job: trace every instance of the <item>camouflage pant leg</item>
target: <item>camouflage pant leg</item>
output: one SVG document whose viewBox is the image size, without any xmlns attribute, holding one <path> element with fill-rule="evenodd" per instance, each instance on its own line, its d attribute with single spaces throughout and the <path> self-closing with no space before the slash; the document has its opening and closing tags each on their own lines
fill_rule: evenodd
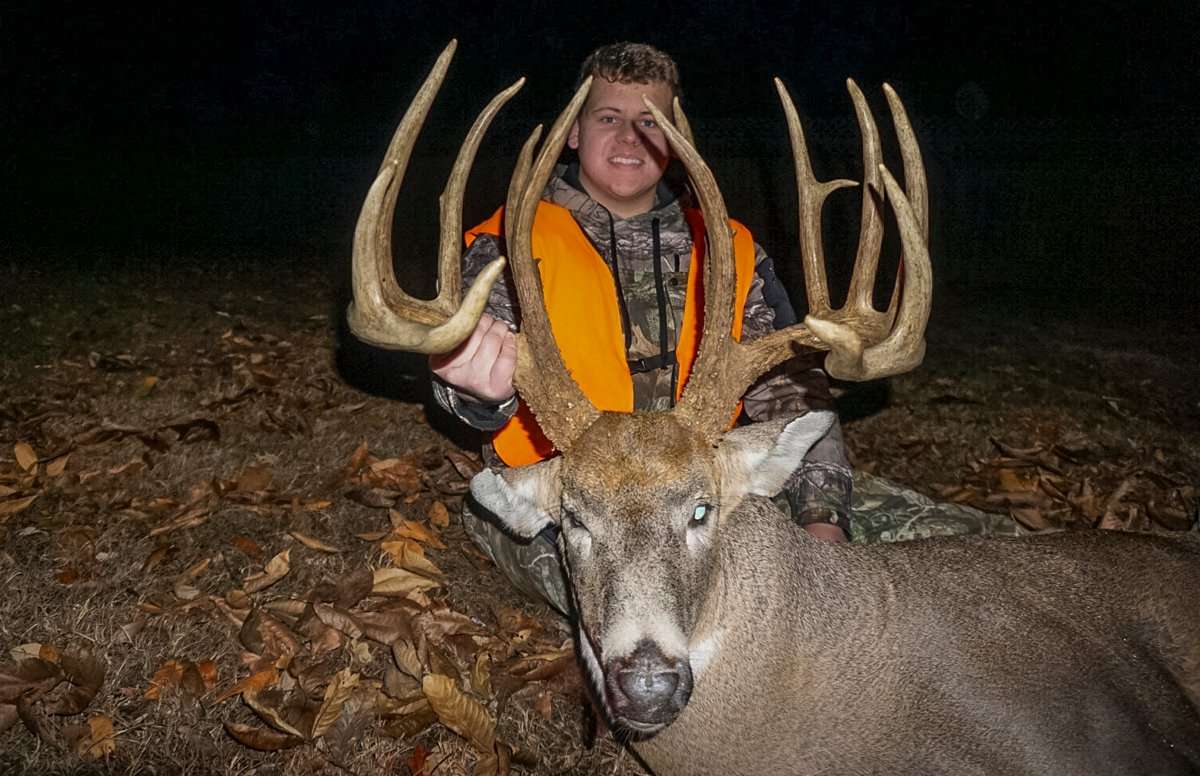
<svg viewBox="0 0 1200 776">
<path fill-rule="evenodd" d="M 851 523 L 853 542 L 893 542 L 936 536 L 959 535 L 987 535 L 1016 536 L 1030 533 L 1008 515 L 983 512 L 964 505 L 936 501 L 884 479 L 860 472 L 854 472 Z"/>
<path fill-rule="evenodd" d="M 464 528 L 477 546 L 491 558 L 517 589 L 531 598 L 543 600 L 565 616 L 569 609 L 566 583 L 556 544 L 545 531 L 527 542 L 513 538 L 487 516 L 478 516 L 472 512 L 468 500 L 464 500 L 462 519 Z"/>
</svg>

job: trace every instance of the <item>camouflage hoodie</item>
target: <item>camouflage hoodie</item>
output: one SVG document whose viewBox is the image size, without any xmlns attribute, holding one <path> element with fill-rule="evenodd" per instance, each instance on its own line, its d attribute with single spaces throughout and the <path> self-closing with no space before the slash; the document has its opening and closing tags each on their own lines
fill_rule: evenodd
<svg viewBox="0 0 1200 776">
<path fill-rule="evenodd" d="M 585 193 L 578 181 L 578 166 L 560 165 L 542 197 L 568 209 L 610 268 L 615 264 L 618 293 L 633 381 L 636 410 L 665 410 L 672 406 L 677 368 L 673 354 L 684 305 L 692 241 L 680 200 L 665 183 L 660 183 L 652 211 L 621 220 Z M 801 522 L 833 522 L 848 533 L 851 476 L 839 425 L 835 426 L 809 453 L 783 490 L 794 517 Z M 820 367 L 823 354 L 815 353 L 810 357 L 796 357 L 761 378 L 744 396 L 744 411 L 750 421 L 760 421 L 813 409 L 833 409 L 826 376 Z M 766 253 L 756 244 L 756 271 L 744 311 L 743 337 L 753 340 L 795 319 Z M 516 397 L 500 405 L 481 403 L 434 378 L 434 395 L 442 406 L 476 429 L 490 432 L 502 426 L 516 410 Z M 486 264 L 504 252 L 502 237 L 480 236 L 463 257 L 463 282 L 469 287 Z M 517 318 L 510 276 L 506 275 L 492 290 L 486 312 L 513 325 Z M 484 449 L 485 463 L 494 467 L 502 465 L 489 444 Z"/>
</svg>

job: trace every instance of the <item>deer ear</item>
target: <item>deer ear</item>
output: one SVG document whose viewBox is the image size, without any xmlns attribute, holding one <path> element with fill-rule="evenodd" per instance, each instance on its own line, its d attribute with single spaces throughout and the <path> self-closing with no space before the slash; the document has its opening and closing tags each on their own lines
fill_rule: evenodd
<svg viewBox="0 0 1200 776">
<path fill-rule="evenodd" d="M 486 468 L 472 478 L 470 486 L 471 494 L 478 503 L 496 516 L 503 526 L 518 537 L 532 538 L 549 525 L 558 521 L 561 487 L 560 477 L 561 457 L 557 456 L 544 461 L 496 472 Z"/>
<path fill-rule="evenodd" d="M 778 493 L 811 447 L 824 437 L 836 418 L 835 413 L 827 411 L 810 411 L 804 415 L 752 424 L 737 428 L 725 434 L 718 445 L 717 458 L 722 484 L 722 514 L 728 514 L 747 495 L 773 496 Z"/>
</svg>

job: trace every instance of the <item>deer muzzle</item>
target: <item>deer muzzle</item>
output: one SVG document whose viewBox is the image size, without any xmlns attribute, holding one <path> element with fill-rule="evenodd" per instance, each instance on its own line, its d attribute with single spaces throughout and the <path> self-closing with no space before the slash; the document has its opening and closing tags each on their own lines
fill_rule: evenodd
<svg viewBox="0 0 1200 776">
<path fill-rule="evenodd" d="M 693 688 L 693 675 L 686 659 L 669 658 L 651 641 L 643 639 L 629 656 L 611 659 L 605 666 L 605 682 L 610 709 L 615 721 L 635 732 L 649 734 L 657 732 L 674 720 L 687 704 Z"/>
</svg>

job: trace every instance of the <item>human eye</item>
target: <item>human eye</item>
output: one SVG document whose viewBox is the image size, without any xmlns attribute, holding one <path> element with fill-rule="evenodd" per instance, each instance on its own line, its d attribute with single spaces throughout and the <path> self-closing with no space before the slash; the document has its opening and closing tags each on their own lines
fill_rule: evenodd
<svg viewBox="0 0 1200 776">
<path fill-rule="evenodd" d="M 658 125 L 656 121 L 652 118 L 645 118 L 641 120 L 641 126 L 646 129 L 657 129 Z"/>
</svg>

